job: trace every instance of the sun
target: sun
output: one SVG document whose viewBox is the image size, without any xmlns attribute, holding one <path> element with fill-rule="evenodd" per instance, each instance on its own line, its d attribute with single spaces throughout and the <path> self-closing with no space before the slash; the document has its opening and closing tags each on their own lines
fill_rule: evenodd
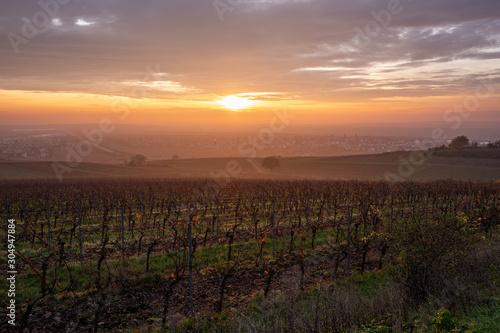
<svg viewBox="0 0 500 333">
<path fill-rule="evenodd" d="M 218 101 L 216 102 L 219 104 L 223 107 L 234 111 L 242 109 L 247 108 L 255 104 L 256 102 L 252 100 L 234 95 L 229 95 Z"/>
</svg>

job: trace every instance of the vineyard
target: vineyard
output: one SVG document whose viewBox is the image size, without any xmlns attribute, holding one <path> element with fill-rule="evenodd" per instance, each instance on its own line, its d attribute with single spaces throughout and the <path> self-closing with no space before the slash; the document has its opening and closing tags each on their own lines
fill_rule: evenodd
<svg viewBox="0 0 500 333">
<path fill-rule="evenodd" d="M 7 181 L 2 183 L 2 240 L 7 238 L 7 221 L 14 218 L 16 231 L 17 307 L 18 328 L 38 332 L 89 331 L 116 331 L 145 326 L 172 330 L 203 331 L 196 322 L 202 320 L 210 325 L 233 325 L 239 312 L 249 307 L 257 299 L 276 299 L 290 292 L 304 294 L 319 286 L 399 267 L 397 275 L 405 282 L 405 297 L 418 305 L 432 295 L 454 291 L 432 279 L 434 269 L 440 268 L 452 277 L 480 245 L 498 242 L 499 183 L 438 181 L 414 183 L 410 182 L 321 181 L 235 180 L 223 183 L 208 179 L 117 180 L 67 180 L 61 184 L 50 181 Z M 346 331 L 352 321 L 347 318 L 327 319 L 331 315 L 319 313 L 318 323 L 330 323 L 314 331 Z M 461 297 L 445 295 L 451 306 L 460 306 Z M 298 318 L 282 325 L 298 325 Z M 265 330 L 256 323 L 253 332 Z M 277 331 L 294 331 L 293 327 L 277 329 Z M 7 291 L 1 290 L 1 299 L 6 299 Z M 409 313 L 402 311 L 402 319 Z"/>
</svg>

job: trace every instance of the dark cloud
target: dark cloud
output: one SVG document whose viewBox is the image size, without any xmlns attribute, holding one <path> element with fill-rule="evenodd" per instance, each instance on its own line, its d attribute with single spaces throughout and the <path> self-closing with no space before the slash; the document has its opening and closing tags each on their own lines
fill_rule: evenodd
<svg viewBox="0 0 500 333">
<path fill-rule="evenodd" d="M 52 22 L 27 43 L 19 46 L 19 54 L 14 53 L 8 39 L 10 31 L 22 36 L 23 16 L 31 20 L 41 9 L 36 1 L 5 1 L 0 4 L 0 78 L 0 88 L 57 91 L 78 91 L 108 94 L 121 94 L 129 88 L 118 83 L 140 79 L 147 66 L 159 65 L 162 72 L 177 76 L 169 79 L 184 86 L 215 94 L 231 92 L 262 91 L 277 92 L 299 96 L 315 96 L 318 91 L 339 91 L 354 86 L 379 88 L 385 84 L 384 78 L 405 87 L 419 87 L 407 92 L 413 95 L 435 85 L 441 85 L 440 93 L 453 93 L 458 84 L 473 84 L 468 79 L 451 84 L 437 74 L 450 75 L 453 80 L 472 73 L 465 73 L 446 67 L 440 69 L 438 65 L 468 60 L 486 65 L 468 69 L 480 77 L 500 56 L 500 2 L 496 0 L 478 0 L 400 1 L 401 13 L 392 15 L 389 23 L 374 36 L 366 46 L 360 47 L 355 43 L 356 27 L 363 30 L 374 18 L 371 13 L 385 11 L 392 0 L 354 1 L 337 0 L 281 1 L 245 0 L 224 14 L 224 21 L 220 21 L 212 1 L 186 0 L 73 0 L 65 5 L 59 5 L 56 24 Z M 345 66 L 343 71 L 328 72 L 316 71 L 312 72 L 296 71 L 301 68 Z M 407 69 L 422 69 L 419 78 L 407 78 Z M 358 49 L 347 56 L 341 49 L 342 44 L 354 46 Z M 366 76 L 358 79 L 342 79 L 352 75 Z M 369 73 L 381 75 L 378 81 L 371 78 Z M 394 64 L 385 68 L 380 63 Z"/>
</svg>

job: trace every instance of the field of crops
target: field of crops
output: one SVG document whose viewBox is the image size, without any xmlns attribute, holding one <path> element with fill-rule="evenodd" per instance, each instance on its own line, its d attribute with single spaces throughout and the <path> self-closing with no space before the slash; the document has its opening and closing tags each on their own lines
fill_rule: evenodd
<svg viewBox="0 0 500 333">
<path fill-rule="evenodd" d="M 38 332 L 75 331 L 110 331 L 146 325 L 153 327 L 176 327 L 186 318 L 230 314 L 250 303 L 254 297 L 276 297 L 288 290 L 304 291 L 315 285 L 383 269 L 387 265 L 408 263 L 409 274 L 418 275 L 423 258 L 437 258 L 440 265 L 451 265 L 473 245 L 497 237 L 499 183 L 459 182 L 443 181 L 412 183 L 349 181 L 310 181 L 236 180 L 217 182 L 211 179 L 123 179 L 119 180 L 67 180 L 62 183 L 47 181 L 6 181 L 1 183 L 3 200 L 2 215 L 4 221 L 15 219 L 16 310 L 18 326 Z M 415 299 L 425 296 L 425 291 L 416 282 L 410 292 Z M 3 223 L 1 238 L 7 239 L 7 223 Z M 1 290 L 1 298 L 7 300 L 7 291 Z"/>
</svg>

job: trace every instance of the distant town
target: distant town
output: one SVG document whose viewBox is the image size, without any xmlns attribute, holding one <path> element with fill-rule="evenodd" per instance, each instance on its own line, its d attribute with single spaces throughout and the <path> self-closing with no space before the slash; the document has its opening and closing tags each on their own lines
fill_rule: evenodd
<svg viewBox="0 0 500 333">
<path fill-rule="evenodd" d="M 171 159 L 240 156 L 251 150 L 259 156 L 331 156 L 378 153 L 408 150 L 419 150 L 426 149 L 449 143 L 449 141 L 438 144 L 427 138 L 379 136 L 345 135 L 336 136 L 332 135 L 322 136 L 291 134 L 278 134 L 269 138 L 260 138 L 255 135 L 220 134 L 168 135 L 132 135 L 128 136 L 111 134 L 105 137 L 101 144 L 92 143 L 77 131 L 64 131 L 53 129 L 28 129 L 5 133 L 0 136 L 0 159 L 7 160 L 63 160 L 69 150 L 84 146 L 93 151 L 89 155 L 89 161 L 119 163 L 131 155 L 139 153 L 144 155 L 149 160 L 166 160 Z M 486 146 L 489 141 L 479 140 L 471 138 L 471 142 L 476 142 L 480 146 Z"/>
</svg>

